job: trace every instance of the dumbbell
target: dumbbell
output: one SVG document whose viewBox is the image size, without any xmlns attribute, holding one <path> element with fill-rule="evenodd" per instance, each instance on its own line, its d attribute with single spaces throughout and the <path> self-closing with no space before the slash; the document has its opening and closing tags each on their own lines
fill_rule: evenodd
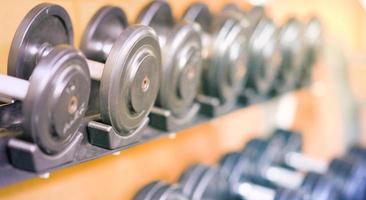
<svg viewBox="0 0 366 200">
<path fill-rule="evenodd" d="M 92 89 L 88 114 L 91 115 L 100 113 L 101 121 L 112 126 L 116 133 L 125 136 L 131 136 L 135 130 L 140 128 L 150 112 L 158 94 L 161 65 L 161 52 L 157 36 L 153 29 L 149 27 L 141 25 L 128 26 L 127 18 L 123 10 L 118 7 L 110 6 L 104 6 L 96 12 L 89 22 L 82 37 L 80 48 L 87 58 L 90 69 L 92 80 Z"/>
<path fill-rule="evenodd" d="M 147 185 L 137 193 L 137 194 L 134 198 L 134 200 L 189 200 L 189 198 L 185 196 L 182 192 L 180 187 L 178 184 L 170 185 L 164 182 L 160 181 L 155 181 Z"/>
<path fill-rule="evenodd" d="M 87 108 L 90 89 L 90 76 L 88 66 L 83 55 L 78 51 L 67 45 L 71 45 L 73 41 L 73 33 L 70 19 L 66 11 L 61 6 L 50 4 L 40 4 L 32 9 L 24 18 L 17 29 L 12 42 L 8 63 L 8 72 L 10 76 L 0 75 L 0 95 L 22 101 L 22 111 L 24 118 L 23 126 L 25 131 L 20 137 L 28 142 L 35 143 L 47 155 L 55 155 L 61 158 L 76 138 L 80 138 L 78 131 Z M 28 161 L 24 159 L 19 162 L 24 164 Z M 52 158 L 55 164 L 56 159 Z"/>
<path fill-rule="evenodd" d="M 274 86 L 280 67 L 282 60 L 282 55 L 280 50 L 280 46 L 278 38 L 279 33 L 277 28 L 273 21 L 266 14 L 263 7 L 254 7 L 248 12 L 246 14 L 236 6 L 230 4 L 224 7 L 224 10 L 238 13 L 246 16 L 249 22 L 249 26 L 247 34 L 249 39 L 247 50 L 248 58 L 247 56 L 248 78 L 245 87 L 247 89 L 243 95 L 248 96 L 257 96 L 261 98 L 268 98 Z"/>
<path fill-rule="evenodd" d="M 183 121 L 188 115 L 192 117 L 199 110 L 194 107 L 200 81 L 202 66 L 201 47 L 201 30 L 197 24 L 183 22 L 175 23 L 170 5 L 165 1 L 153 1 L 144 8 L 140 13 L 137 19 L 137 23 L 143 24 L 151 27 L 157 32 L 162 50 L 162 69 L 161 82 L 159 90 L 159 95 L 157 100 L 155 106 L 170 111 L 173 118 Z M 192 118 L 188 118 L 187 120 L 192 120 Z M 189 123 L 185 121 L 184 123 Z"/>
<path fill-rule="evenodd" d="M 194 3 L 186 10 L 183 19 L 191 22 L 195 22 L 200 24 L 204 32 L 202 41 L 203 45 L 203 56 L 204 62 L 201 93 L 205 96 L 217 98 L 220 105 L 227 105 L 235 103 L 239 95 L 242 91 L 244 82 L 246 82 L 247 77 L 246 54 L 247 41 L 248 39 L 246 34 L 247 26 L 246 19 L 241 19 L 238 15 L 227 12 L 222 12 L 215 16 L 210 11 L 207 5 L 202 3 Z"/>
<path fill-rule="evenodd" d="M 304 179 L 304 175 L 303 172 L 297 172 L 292 168 L 280 161 L 282 156 L 287 154 L 282 155 L 281 149 L 286 147 L 282 144 L 274 140 L 269 142 L 261 139 L 254 139 L 246 145 L 244 152 L 252 157 L 256 161 L 252 161 L 262 168 L 255 173 L 261 174 L 261 180 L 266 182 L 273 183 L 286 187 L 292 188 L 296 187 L 302 183 Z M 313 173 L 322 174 L 330 179 L 333 186 L 336 190 L 340 191 L 340 199 L 363 199 L 365 196 L 364 191 L 366 187 L 365 182 L 366 172 L 361 163 L 354 159 L 335 158 L 332 161 L 325 170 L 318 171 L 314 170 L 306 173 L 306 176 Z M 323 187 L 324 184 L 320 184 L 319 188 Z M 294 180 L 294 182 L 288 182 L 288 180 Z M 305 165 L 308 163 L 303 163 L 301 164 Z M 286 176 L 291 178 L 285 178 Z"/>
<path fill-rule="evenodd" d="M 305 26 L 304 30 L 305 54 L 305 61 L 302 72 L 303 75 L 300 78 L 299 88 L 300 87 L 301 87 L 309 84 L 313 67 L 319 58 L 323 44 L 323 34 L 322 25 L 319 19 L 315 16 L 314 16 L 310 18 Z"/>
<path fill-rule="evenodd" d="M 304 192 L 299 190 L 293 190 L 281 188 L 273 188 L 263 185 L 254 182 L 255 177 L 248 177 L 244 174 L 245 170 L 248 165 L 247 161 L 248 162 L 252 162 L 239 152 L 232 152 L 224 155 L 219 161 L 220 169 L 227 179 L 230 184 L 233 198 L 233 200 L 243 200 L 241 199 L 250 200 L 255 200 L 259 199 L 264 200 L 303 200 L 306 196 Z"/>
<path fill-rule="evenodd" d="M 217 167 L 200 164 L 196 164 L 191 166 L 180 176 L 179 181 L 181 187 L 184 194 L 187 195 L 190 200 L 200 200 L 204 199 L 211 200 L 227 200 L 232 198 L 229 184 L 224 176 Z"/>
</svg>

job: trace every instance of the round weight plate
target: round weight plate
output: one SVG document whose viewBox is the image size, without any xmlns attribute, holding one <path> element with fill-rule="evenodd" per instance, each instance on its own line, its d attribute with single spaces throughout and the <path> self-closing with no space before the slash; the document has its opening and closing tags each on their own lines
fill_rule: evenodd
<svg viewBox="0 0 366 200">
<path fill-rule="evenodd" d="M 201 53 L 202 49 L 201 42 L 201 33 L 199 27 L 194 24 L 187 24 L 183 23 L 175 26 L 168 35 L 166 44 L 162 50 L 163 56 L 163 68 L 158 103 L 161 106 L 170 110 L 174 116 L 180 117 L 185 115 L 186 113 L 192 105 L 195 98 L 198 92 L 198 89 L 200 82 L 202 66 L 202 60 Z"/>
<path fill-rule="evenodd" d="M 235 15 L 231 13 L 222 13 L 215 18 L 213 25 L 212 55 L 210 60 L 209 67 L 205 73 L 205 80 L 208 81 L 204 87 L 205 92 L 209 95 L 218 97 L 222 103 L 233 101 L 237 98 L 242 89 L 243 84 L 247 76 L 246 59 L 246 55 L 247 41 L 245 25 L 238 15 Z"/>
<path fill-rule="evenodd" d="M 128 28 L 122 32 L 114 44 L 107 59 L 102 75 L 100 87 L 100 110 L 102 119 L 112 125 L 119 133 L 128 132 L 137 129 L 150 112 L 154 103 L 158 93 L 161 64 L 161 54 L 157 36 L 151 28 L 141 25 L 137 25 Z"/>
<path fill-rule="evenodd" d="M 173 27 L 174 25 L 174 19 L 170 5 L 165 1 L 153 1 L 145 7 L 139 15 L 137 21 L 142 24 L 151 26 L 155 29 L 158 29 L 162 27 Z"/>
<path fill-rule="evenodd" d="M 356 159 L 346 157 L 348 158 L 339 158 L 333 159 L 329 165 L 329 168 L 327 172 L 331 177 L 337 188 L 341 193 L 341 199 L 349 199 L 360 200 L 366 198 L 366 170 L 364 166 L 364 163 Z"/>
<path fill-rule="evenodd" d="M 323 43 L 322 31 L 322 27 L 321 23 L 319 19 L 315 17 L 312 17 L 307 24 L 305 28 L 304 39 L 305 37 L 305 45 L 306 43 L 308 57 L 306 58 L 309 60 L 309 64 L 311 65 L 315 63 Z"/>
<path fill-rule="evenodd" d="M 134 200 L 188 200 L 188 199 L 182 192 L 180 188 L 176 185 L 169 185 L 163 182 L 159 181 L 154 181 L 148 185 L 143 188 L 134 198 Z"/>
<path fill-rule="evenodd" d="M 229 3 L 225 5 L 223 9 L 224 12 L 230 12 L 239 13 L 243 13 L 244 15 L 244 11 L 237 5 L 233 3 Z"/>
<path fill-rule="evenodd" d="M 276 194 L 274 198 L 274 200 L 303 200 L 308 199 L 305 193 L 299 190 L 294 190 L 281 188 L 277 188 L 279 189 L 276 189 Z"/>
<path fill-rule="evenodd" d="M 8 74 L 24 79 L 29 79 L 36 65 L 44 54 L 43 53 L 48 50 L 48 47 L 52 47 L 61 44 L 73 44 L 73 33 L 71 20 L 65 9 L 57 5 L 43 3 L 33 8 L 24 18 L 18 28 L 13 39 L 9 55 L 8 64 Z"/>
<path fill-rule="evenodd" d="M 259 6 L 255 6 L 249 11 L 247 15 L 250 23 L 250 29 L 249 27 L 250 33 L 252 33 L 260 21 L 265 17 L 266 17 L 265 12 L 263 7 Z"/>
<path fill-rule="evenodd" d="M 308 172 L 305 177 L 300 188 L 303 191 L 308 195 L 309 199 L 329 200 L 338 199 L 339 199 L 337 188 L 335 186 L 331 178 L 325 175 L 320 174 L 313 172 Z"/>
<path fill-rule="evenodd" d="M 211 13 L 207 4 L 201 3 L 195 3 L 188 7 L 183 16 L 184 16 L 184 20 L 186 20 L 190 22 L 196 22 L 201 26 L 202 30 L 206 32 L 210 32 L 211 30 L 212 23 L 213 19 L 212 13 Z"/>
<path fill-rule="evenodd" d="M 180 182 L 182 187 L 183 193 L 187 195 L 191 200 L 214 199 L 221 200 L 230 199 L 230 190 L 229 185 L 224 175 L 220 173 L 220 171 L 214 167 L 211 167 L 203 165 L 194 165 L 187 170 L 180 178 Z"/>
<path fill-rule="evenodd" d="M 37 65 L 30 79 L 30 86 L 23 104 L 25 135 L 26 139 L 36 143 L 40 146 L 43 151 L 49 154 L 55 154 L 64 150 L 75 137 L 87 108 L 91 85 L 89 72 L 87 64 L 83 55 L 77 51 L 69 47 L 64 47 L 58 46 L 51 50 L 48 55 L 43 58 Z"/>
<path fill-rule="evenodd" d="M 128 25 L 127 18 L 123 10 L 118 7 L 110 6 L 104 6 L 96 12 L 96 13 L 89 22 L 81 40 L 80 48 L 87 58 L 95 60 L 101 62 L 105 62 L 115 41 L 121 33 Z"/>
<path fill-rule="evenodd" d="M 276 84 L 278 93 L 286 92 L 290 90 L 295 88 L 300 80 L 302 73 L 301 75 L 303 65 L 305 62 L 305 50 L 303 32 L 302 25 L 298 20 L 294 18 L 290 18 L 287 22 L 282 29 L 280 33 L 280 42 L 282 54 L 282 60 L 281 67 L 279 75 L 278 83 Z"/>
<path fill-rule="evenodd" d="M 249 53 L 248 60 L 249 76 L 250 80 L 249 81 L 260 96 L 267 96 L 274 86 L 281 64 L 282 57 L 277 36 L 278 38 L 278 32 L 276 27 L 272 20 L 264 16 L 263 18 L 256 27 L 250 39 L 248 49 Z"/>
<path fill-rule="evenodd" d="M 285 130 L 281 129 L 278 129 L 274 131 L 274 133 L 270 136 L 269 141 L 270 145 L 274 146 L 274 148 L 276 147 L 279 152 L 278 154 L 280 158 L 279 158 L 278 162 L 284 161 L 284 157 L 287 153 L 296 152 L 301 152 L 302 150 L 302 135 L 299 133 L 292 131 Z"/>
<path fill-rule="evenodd" d="M 366 149 L 360 146 L 352 146 L 349 150 L 347 154 L 348 155 L 355 158 L 356 159 L 358 159 L 364 162 L 366 162 Z"/>
</svg>

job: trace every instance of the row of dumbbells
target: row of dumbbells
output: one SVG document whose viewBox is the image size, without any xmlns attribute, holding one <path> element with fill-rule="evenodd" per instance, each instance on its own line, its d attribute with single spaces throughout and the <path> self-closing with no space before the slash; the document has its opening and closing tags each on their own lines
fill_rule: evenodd
<svg viewBox="0 0 366 200">
<path fill-rule="evenodd" d="M 153 1 L 142 10 L 134 25 L 129 25 L 126 15 L 120 7 L 106 6 L 98 10 L 89 22 L 81 39 L 80 51 L 73 47 L 73 27 L 67 11 L 60 6 L 52 4 L 41 4 L 33 8 L 24 18 L 17 30 L 12 42 L 8 63 L 8 72 L 10 76 L 0 74 L 0 96 L 11 99 L 9 104 L 0 106 L 0 128 L 11 129 L 13 124 L 17 132 L 21 129 L 20 139 L 9 143 L 12 162 L 16 165 L 24 165 L 24 151 L 31 155 L 29 160 L 35 161 L 32 148 L 24 148 L 30 143 L 36 145 L 45 156 L 41 155 L 41 159 L 56 162 L 48 156 L 72 158 L 76 147 L 87 136 L 89 143 L 107 149 L 115 149 L 138 142 L 141 137 L 141 132 L 148 124 L 156 128 L 169 129 L 173 127 L 182 127 L 192 122 L 200 110 L 207 114 L 211 110 L 229 110 L 238 100 L 239 96 L 247 98 L 254 96 L 268 97 L 271 92 L 282 93 L 298 87 L 315 62 L 321 34 L 320 22 L 314 18 L 306 25 L 302 25 L 297 19 L 291 19 L 280 30 L 265 13 L 263 8 L 255 7 L 246 14 L 234 5 L 230 4 L 217 14 L 211 13 L 207 5 L 199 3 L 191 5 L 186 11 L 182 20 L 174 20 L 170 5 L 165 1 Z M 80 130 L 86 127 L 86 133 Z"/>
<path fill-rule="evenodd" d="M 310 157 L 301 153 L 302 142 L 301 135 L 295 132 L 284 130 L 277 130 L 267 139 L 254 139 L 248 142 L 242 151 L 229 153 L 225 154 L 220 160 L 218 166 L 209 166 L 200 164 L 192 166 L 180 177 L 179 184 L 170 185 L 160 181 L 156 181 L 146 186 L 135 196 L 135 200 L 166 200 L 170 199 L 211 200 L 295 200 L 362 200 L 366 199 L 366 150 L 358 146 L 351 147 L 345 156 L 333 159 L 328 164 L 328 162 Z"/>
</svg>

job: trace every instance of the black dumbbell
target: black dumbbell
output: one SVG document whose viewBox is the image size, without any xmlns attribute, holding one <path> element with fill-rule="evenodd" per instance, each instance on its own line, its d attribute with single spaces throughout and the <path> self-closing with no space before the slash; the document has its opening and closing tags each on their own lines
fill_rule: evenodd
<svg viewBox="0 0 366 200">
<path fill-rule="evenodd" d="M 83 136 L 78 131 L 81 125 L 82 120 L 87 108 L 90 90 L 90 75 L 87 63 L 84 56 L 78 51 L 70 46 L 73 42 L 73 34 L 71 20 L 65 9 L 57 5 L 44 3 L 33 8 L 24 18 L 18 28 L 13 39 L 8 62 L 8 72 L 10 76 L 0 75 L 1 84 L 0 95 L 22 101 L 22 111 L 24 118 L 23 126 L 25 131 L 20 137 L 30 142 L 37 144 L 44 153 L 48 155 L 58 155 L 62 158 L 62 154 L 69 150 L 70 145 L 73 144 Z M 26 161 L 15 158 L 21 163 L 26 163 Z M 19 145 L 14 140 L 10 145 Z"/>
<path fill-rule="evenodd" d="M 110 6 L 104 6 L 96 12 L 89 22 L 85 30 L 82 38 L 80 47 L 82 51 L 87 57 L 92 79 L 92 88 L 87 115 L 91 116 L 100 114 L 100 118 L 97 123 L 89 124 L 98 127 L 107 124 L 109 128 L 113 130 L 119 138 L 134 138 L 139 129 L 147 125 L 148 117 L 157 97 L 158 93 L 161 65 L 161 52 L 157 35 L 153 29 L 149 27 L 141 25 L 128 26 L 127 18 L 123 10 L 118 7 Z M 104 145 L 100 136 L 99 138 L 91 136 L 90 140 L 93 144 L 107 148 L 113 149 L 119 147 L 121 144 L 111 145 Z"/>
<path fill-rule="evenodd" d="M 157 33 L 159 37 L 159 41 L 162 48 L 162 74 L 160 82 L 159 94 L 155 106 L 164 110 L 163 112 L 169 112 L 171 117 L 178 123 L 181 124 L 190 122 L 194 116 L 199 111 L 195 101 L 200 83 L 202 67 L 202 55 L 201 57 L 202 48 L 201 39 L 202 35 L 201 30 L 198 24 L 190 23 L 183 21 L 179 22 L 175 22 L 171 8 L 168 2 L 164 1 L 154 1 L 144 7 L 137 19 L 137 23 L 143 24 L 152 27 Z M 152 122 L 151 125 L 155 126 Z"/>
<path fill-rule="evenodd" d="M 231 188 L 233 200 L 259 200 L 257 199 L 266 200 L 304 200 L 306 196 L 304 192 L 299 190 L 294 190 L 282 188 L 273 188 L 263 185 L 254 182 L 255 177 L 247 177 L 244 172 L 246 167 L 248 166 L 248 162 L 252 162 L 246 156 L 239 152 L 232 152 L 224 155 L 220 160 L 220 169 L 225 176 L 226 176 Z"/>
<path fill-rule="evenodd" d="M 154 181 L 146 186 L 138 192 L 134 198 L 134 200 L 189 200 L 189 198 L 185 196 L 182 192 L 182 190 L 178 184 L 171 185 L 161 181 Z"/>
<path fill-rule="evenodd" d="M 265 139 L 254 139 L 247 143 L 242 153 L 249 160 L 243 170 L 246 170 L 242 173 L 248 177 L 254 177 L 253 182 L 265 185 L 269 187 L 281 187 L 291 189 L 297 189 L 305 192 L 312 199 L 338 199 L 337 188 L 335 184 L 333 183 L 330 175 L 313 172 L 304 173 L 296 171 L 290 168 L 285 167 L 276 163 L 276 158 L 278 153 L 274 147 L 270 145 Z"/>
<path fill-rule="evenodd" d="M 236 103 L 237 98 L 242 91 L 244 82 L 246 82 L 248 76 L 247 71 L 246 59 L 247 35 L 247 23 L 245 23 L 246 19 L 242 19 L 240 16 L 233 13 L 226 12 L 222 12 L 216 15 L 213 15 L 206 4 L 202 3 L 193 3 L 185 12 L 184 19 L 188 21 L 200 24 L 204 33 L 202 38 L 203 50 L 203 56 L 204 62 L 202 78 L 202 90 L 201 88 L 202 97 L 207 97 L 215 99 L 213 104 L 217 104 L 220 106 L 228 107 Z M 201 98 L 201 102 L 207 102 L 209 98 Z"/>
<path fill-rule="evenodd" d="M 330 163 L 312 158 L 301 153 L 302 142 L 302 138 L 300 134 L 295 132 L 279 129 L 278 128 L 271 136 L 268 142 L 270 147 L 269 147 L 273 152 L 277 152 L 273 162 L 279 165 L 287 166 L 302 171 L 312 171 L 329 175 L 335 180 L 336 186 L 341 192 L 342 190 L 343 199 L 361 199 L 365 197 L 366 193 L 364 190 L 366 189 L 366 170 L 364 162 L 355 156 L 347 155 L 341 158 L 333 159 Z"/>
<path fill-rule="evenodd" d="M 229 184 L 225 177 L 217 167 L 209 166 L 201 164 L 197 164 L 190 167 L 183 173 L 179 179 L 179 182 L 181 186 L 183 193 L 188 196 L 190 200 L 227 200 L 232 198 Z"/>
</svg>

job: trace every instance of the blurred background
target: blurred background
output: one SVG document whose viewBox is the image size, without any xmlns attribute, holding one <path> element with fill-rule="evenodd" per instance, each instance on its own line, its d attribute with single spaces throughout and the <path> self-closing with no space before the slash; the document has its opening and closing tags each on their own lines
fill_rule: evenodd
<svg viewBox="0 0 366 200">
<path fill-rule="evenodd" d="M 204 0 L 214 12 L 219 12 L 226 3 L 235 3 L 244 9 L 250 9 L 253 4 L 264 4 L 266 10 L 279 26 L 292 16 L 305 20 L 316 14 L 321 20 L 324 27 L 324 47 L 320 61 L 316 65 L 313 74 L 313 81 L 310 87 L 286 95 L 264 105 L 255 105 L 224 116 L 207 123 L 185 130 L 180 134 L 164 137 L 127 150 L 116 156 L 107 156 L 100 159 L 57 171 L 47 179 L 36 178 L 0 190 L 0 199 L 78 199 L 130 199 L 139 188 L 153 179 L 161 179 L 174 182 L 180 173 L 189 165 L 195 162 L 214 163 L 225 152 L 241 148 L 246 141 L 254 136 L 266 134 L 273 127 L 289 128 L 301 131 L 304 135 L 306 153 L 317 157 L 328 159 L 343 152 L 348 145 L 357 142 L 366 144 L 366 1 L 356 0 L 256 0 L 246 1 Z M 81 34 L 92 15 L 102 6 L 107 4 L 119 6 L 125 10 L 131 23 L 133 22 L 140 11 L 150 0 L 50 0 L 46 2 L 59 4 L 65 7 L 72 17 L 75 33 L 75 45 L 79 45 Z M 11 42 L 16 29 L 23 17 L 34 5 L 45 1 L 31 0 L 1 1 L 0 12 L 0 73 L 6 73 L 7 58 Z M 173 9 L 176 19 L 180 18 L 186 8 L 194 1 L 186 0 L 184 1 L 169 1 Z"/>
</svg>

